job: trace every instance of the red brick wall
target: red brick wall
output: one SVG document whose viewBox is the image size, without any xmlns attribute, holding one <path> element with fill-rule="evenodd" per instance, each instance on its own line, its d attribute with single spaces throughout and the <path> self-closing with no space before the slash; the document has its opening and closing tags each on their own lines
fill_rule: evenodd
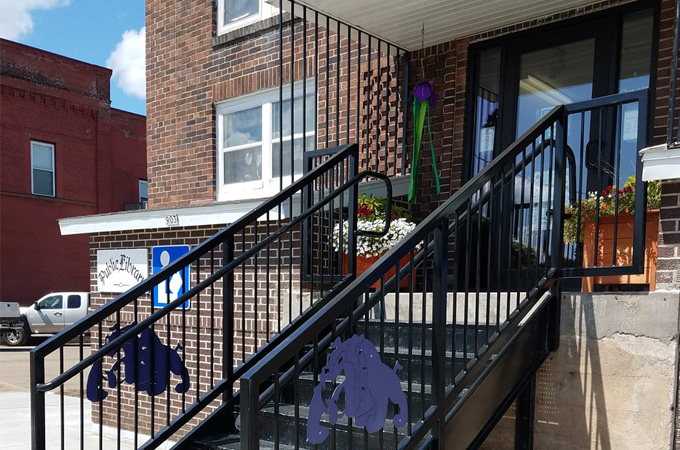
<svg viewBox="0 0 680 450">
<path fill-rule="evenodd" d="M 149 143 L 149 204 L 151 208 L 181 206 L 210 203 L 216 200 L 216 130 L 215 103 L 279 86 L 279 17 L 275 16 L 231 35 L 215 37 L 216 8 L 212 2 L 147 0 L 147 135 Z M 362 43 L 361 75 L 357 76 L 357 43 L 353 42 L 349 58 L 347 54 L 347 39 L 341 36 L 339 58 L 336 27 L 332 21 L 327 43 L 325 20 L 321 20 L 317 38 L 316 27 L 307 23 L 307 67 L 303 70 L 303 22 L 298 18 L 294 23 L 294 46 L 293 79 L 298 86 L 302 83 L 304 70 L 309 81 L 318 74 L 318 148 L 359 141 L 362 152 L 374 161 L 378 140 L 383 153 L 386 141 L 393 149 L 398 131 L 393 131 L 394 119 L 399 114 L 401 98 L 396 93 L 396 77 L 392 76 L 396 51 L 391 50 L 391 70 L 386 70 L 386 58 L 382 58 L 380 80 L 381 98 L 387 98 L 387 86 L 392 87 L 390 100 L 377 105 L 378 54 L 372 52 L 371 76 L 368 75 L 366 34 Z M 284 14 L 283 37 L 283 82 L 289 87 L 291 76 L 291 25 L 288 14 Z M 360 125 L 363 132 L 358 138 L 355 127 L 357 116 L 364 117 L 370 115 L 374 122 Z M 401 166 L 401 160 L 387 162 L 379 155 L 378 168 Z M 391 130 L 385 130 L 387 115 L 391 117 Z M 318 71 L 313 57 L 318 44 Z M 357 91 L 362 95 L 357 109 Z M 368 100 L 369 83 L 371 92 L 370 105 Z"/>
<path fill-rule="evenodd" d="M 675 290 L 680 289 L 680 181 L 676 180 L 668 180 L 663 182 L 662 189 L 658 249 L 657 274 L 656 280 L 657 284 L 657 289 L 662 289 Z"/>
<path fill-rule="evenodd" d="M 301 297 L 299 266 L 299 231 L 296 227 L 289 242 L 288 233 L 282 240 L 282 245 L 275 244 L 258 254 L 256 268 L 253 257 L 234 271 L 233 334 L 233 360 L 230 365 L 235 368 L 258 347 L 265 344 L 269 336 L 290 323 L 289 310 L 296 318 L 301 301 L 304 309 L 309 306 L 309 295 Z M 178 343 L 183 347 L 179 352 L 188 369 L 191 386 L 184 399 L 187 406 L 196 401 L 198 395 L 204 393 L 222 379 L 223 355 L 222 339 L 226 337 L 223 316 L 223 285 L 221 276 L 214 285 L 191 299 L 191 308 L 183 313 L 177 310 L 155 323 L 154 331 L 164 344 L 174 348 Z M 115 298 L 118 294 L 97 292 L 97 251 L 104 249 L 129 248 L 148 248 L 149 273 L 151 269 L 151 247 L 162 245 L 188 245 L 193 248 L 219 231 L 222 225 L 196 227 L 178 227 L 167 230 L 141 230 L 133 232 L 110 232 L 93 234 L 90 238 L 90 275 L 91 306 L 94 310 Z M 125 384 L 121 386 L 121 408 L 118 408 L 117 390 L 104 388 L 109 394 L 103 403 L 103 418 L 106 425 L 116 427 L 118 409 L 123 410 L 122 429 L 134 430 L 135 399 L 133 386 Z M 110 333 L 109 328 L 118 322 L 121 327 L 148 317 L 153 311 L 149 294 L 139 298 L 136 317 L 134 304 L 127 305 L 118 316 L 114 314 L 102 323 L 102 339 Z M 213 253 L 208 251 L 200 261 L 200 281 L 204 280 L 222 267 L 224 246 L 218 244 Z M 151 434 L 151 399 L 146 392 L 140 392 L 137 404 L 140 433 Z M 236 258 L 256 242 L 254 228 L 250 227 L 234 238 L 234 254 Z M 166 423 L 167 399 L 165 392 L 154 399 L 155 432 Z M 182 405 L 182 396 L 172 389 L 181 379 L 173 374 L 170 385 L 170 405 L 171 419 L 178 414 Z M 221 397 L 213 406 L 206 409 L 178 434 L 183 435 L 221 403 Z M 276 230 L 276 223 L 269 226 L 259 223 L 257 232 L 259 237 Z M 193 263 L 190 267 L 192 288 L 199 282 L 198 265 Z M 92 349 L 98 348 L 100 336 L 98 329 L 92 329 L 91 334 Z M 99 419 L 99 403 L 93 403 L 92 418 L 96 423 Z M 110 369 L 114 358 L 105 358 L 103 366 L 105 371 Z M 283 269 L 279 275 L 276 267 L 280 261 Z M 315 290 L 317 297 L 320 290 L 318 285 Z M 267 256 L 271 264 L 266 267 Z M 171 339 L 167 339 L 169 328 Z M 210 254 L 216 258 L 211 261 Z M 290 265 L 295 267 L 289 272 Z"/>
<path fill-rule="evenodd" d="M 0 102 L 0 200 L 2 207 L 0 220 L 0 298 L 27 304 L 52 291 L 65 290 L 88 290 L 88 242 L 86 236 L 60 236 L 57 219 L 122 210 L 125 202 L 137 202 L 138 179 L 146 177 L 144 117 L 110 109 L 109 90 L 110 70 L 77 61 L 0 39 Z M 54 198 L 31 195 L 31 140 L 55 144 L 55 174 L 56 194 Z"/>
</svg>

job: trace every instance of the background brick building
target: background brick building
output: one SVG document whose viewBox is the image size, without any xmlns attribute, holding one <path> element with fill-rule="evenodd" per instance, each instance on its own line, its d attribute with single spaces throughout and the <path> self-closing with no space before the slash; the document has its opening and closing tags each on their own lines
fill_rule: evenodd
<svg viewBox="0 0 680 450">
<path fill-rule="evenodd" d="M 145 117 L 110 107 L 109 87 L 111 70 L 54 54 L 6 40 L 0 40 L 0 204 L 0 298 L 26 305 L 52 291 L 89 291 L 88 239 L 84 236 L 64 236 L 60 234 L 57 219 L 65 217 L 81 216 L 123 210 L 126 203 L 138 203 L 140 198 L 140 180 L 146 180 L 146 152 Z"/>
</svg>

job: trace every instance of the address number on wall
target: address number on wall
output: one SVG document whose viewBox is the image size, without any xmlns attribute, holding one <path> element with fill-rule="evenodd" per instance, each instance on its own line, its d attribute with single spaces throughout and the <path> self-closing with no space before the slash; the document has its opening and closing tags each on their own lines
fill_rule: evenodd
<svg viewBox="0 0 680 450">
<path fill-rule="evenodd" d="M 177 214 L 171 214 L 165 216 L 166 225 L 169 226 L 174 226 L 179 225 L 179 215 Z"/>
</svg>

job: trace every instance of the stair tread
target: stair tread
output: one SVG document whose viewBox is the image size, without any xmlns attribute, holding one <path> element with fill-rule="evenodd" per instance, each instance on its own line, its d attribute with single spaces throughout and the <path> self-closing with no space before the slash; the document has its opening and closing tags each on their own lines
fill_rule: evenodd
<svg viewBox="0 0 680 450">
<path fill-rule="evenodd" d="M 426 394 L 430 394 L 432 391 L 431 385 L 426 383 L 422 384 L 422 386 L 420 382 L 411 381 L 411 393 L 420 393 L 421 386 L 425 388 L 424 390 Z M 304 372 L 298 376 L 301 380 L 310 381 L 314 381 L 314 375 L 309 372 Z M 408 392 L 408 382 L 404 381 L 400 381 L 401 386 L 404 392 Z M 341 383 L 345 379 L 344 375 L 339 375 L 336 379 L 337 383 Z"/>
<path fill-rule="evenodd" d="M 279 406 L 278 415 L 293 418 L 295 417 L 295 405 L 281 404 Z M 390 417 L 388 417 L 382 430 L 386 433 L 394 433 L 394 426 Z M 299 406 L 300 416 L 301 416 L 300 425 L 304 426 L 303 422 L 307 420 L 301 417 L 308 417 L 309 407 L 303 406 Z M 336 425 L 347 427 L 349 424 L 347 416 L 339 418 Z M 269 406 L 265 406 L 261 411 L 271 414 L 275 414 L 275 409 L 273 405 Z M 362 432 L 363 427 L 359 427 L 354 424 L 351 426 L 355 432 Z M 321 422 L 325 425 L 330 425 L 326 414 Z"/>
<path fill-rule="evenodd" d="M 241 450 L 240 435 L 215 435 L 196 441 L 196 444 L 209 448 L 212 450 Z M 272 450 L 276 447 L 273 442 L 265 440 L 259 440 L 260 446 L 258 447 L 262 450 Z M 277 447 L 281 450 L 296 450 L 296 446 L 279 443 Z M 297 447 L 300 450 L 308 450 L 311 448 L 302 446 Z"/>
</svg>

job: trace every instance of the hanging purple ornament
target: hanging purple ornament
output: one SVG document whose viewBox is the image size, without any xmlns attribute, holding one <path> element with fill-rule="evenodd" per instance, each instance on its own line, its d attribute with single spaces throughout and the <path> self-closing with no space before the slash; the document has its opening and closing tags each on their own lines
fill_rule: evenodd
<svg viewBox="0 0 680 450">
<path fill-rule="evenodd" d="M 431 108 L 434 107 L 438 97 L 436 93 L 433 92 L 434 84 L 432 80 L 426 81 L 418 82 L 415 87 L 413 94 L 416 99 L 422 102 L 429 101 L 429 105 Z"/>
<path fill-rule="evenodd" d="M 414 131 L 414 143 L 411 167 L 411 175 L 408 199 L 409 202 L 415 202 L 417 177 L 419 164 L 421 147 L 425 124 L 427 118 L 427 124 L 430 141 L 430 147 L 432 156 L 437 195 L 440 193 L 440 185 L 431 133 L 429 115 L 429 109 L 435 106 L 436 101 L 438 97 L 434 92 L 434 82 L 430 80 L 418 82 L 415 87 L 412 95 L 413 103 Z"/>
</svg>

